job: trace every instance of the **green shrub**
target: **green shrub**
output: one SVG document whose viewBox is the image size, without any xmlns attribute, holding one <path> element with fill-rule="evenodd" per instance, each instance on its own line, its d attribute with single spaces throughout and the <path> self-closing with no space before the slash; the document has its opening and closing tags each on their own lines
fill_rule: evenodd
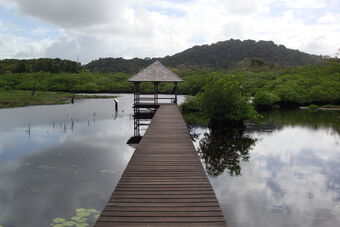
<svg viewBox="0 0 340 227">
<path fill-rule="evenodd" d="M 199 93 L 197 97 L 198 101 L 200 104 L 202 113 L 206 117 L 211 120 L 222 121 L 242 121 L 246 119 L 257 119 L 257 114 L 253 107 L 249 103 L 249 97 L 243 94 L 242 89 L 239 83 L 235 81 L 231 80 L 227 80 L 223 78 L 219 78 L 215 76 L 211 78 L 210 82 L 208 82 L 206 86 L 204 86 L 203 92 Z"/>
<path fill-rule="evenodd" d="M 271 92 L 260 91 L 256 93 L 253 101 L 255 106 L 258 107 L 263 108 L 271 108 L 273 105 L 274 104 L 280 101 L 280 97 L 275 94 L 269 93 Z"/>
<path fill-rule="evenodd" d="M 198 100 L 193 96 L 187 96 L 185 102 L 180 105 L 180 108 L 183 113 L 195 113 L 200 111 L 200 106 Z"/>
</svg>

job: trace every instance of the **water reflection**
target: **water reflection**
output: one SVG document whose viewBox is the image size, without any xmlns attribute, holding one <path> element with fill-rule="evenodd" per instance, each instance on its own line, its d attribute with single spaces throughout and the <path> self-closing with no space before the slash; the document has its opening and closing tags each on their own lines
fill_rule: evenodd
<svg viewBox="0 0 340 227">
<path fill-rule="evenodd" d="M 225 129 L 227 130 L 215 132 L 213 130 L 209 133 L 205 133 L 203 138 L 200 140 L 198 150 L 199 157 L 203 160 L 206 168 L 206 172 L 211 176 L 215 177 L 220 175 L 227 169 L 230 175 L 240 175 L 241 173 L 240 161 L 248 161 L 250 156 L 249 155 L 249 151 L 251 147 L 255 145 L 257 139 L 254 139 L 249 136 L 244 134 L 244 129 Z"/>
<path fill-rule="evenodd" d="M 276 110 L 272 111 L 263 113 L 264 117 L 264 122 L 269 123 L 275 124 L 279 126 L 295 126 L 304 127 L 315 130 L 327 128 L 333 130 L 338 133 L 340 133 L 340 120 L 339 111 L 313 111 L 313 112 L 306 110 Z"/>
<path fill-rule="evenodd" d="M 133 149 L 124 143 L 130 135 L 132 130 L 130 95 L 122 95 L 118 98 L 122 101 L 121 110 L 116 116 L 111 100 L 83 100 L 73 105 L 55 106 L 30 107 L 0 110 L 0 205 L 1 209 L 0 216 L 0 224 L 7 227 L 14 226 L 49 226 L 54 218 L 60 217 L 68 219 L 74 215 L 77 208 L 95 209 L 102 210 L 133 152 Z M 92 225 L 94 220 L 88 220 L 88 224 Z M 46 107 L 50 111 L 46 117 Z M 41 117 L 41 123 L 36 119 Z"/>
<path fill-rule="evenodd" d="M 263 123 L 252 123 L 246 130 L 246 135 L 253 139 L 258 139 L 248 152 L 249 161 L 244 161 L 241 154 L 236 155 L 239 159 L 237 163 L 242 171 L 241 175 L 234 174 L 232 177 L 228 168 L 216 177 L 209 177 L 229 226 L 234 227 L 259 226 L 304 226 L 308 227 L 321 226 L 340 226 L 340 169 L 340 139 L 339 128 L 340 112 L 323 112 L 315 113 L 302 110 L 291 110 L 289 111 L 277 111 L 264 113 Z M 214 136 L 205 135 L 200 143 L 196 143 L 198 149 L 201 143 L 208 144 L 208 148 L 213 147 L 210 157 L 203 158 L 217 166 L 222 165 L 224 159 L 219 157 L 220 148 L 228 138 L 220 139 L 216 144 L 222 145 L 209 145 L 215 143 L 209 141 L 216 140 Z M 198 132 L 203 131 L 199 127 Z"/>
<path fill-rule="evenodd" d="M 74 104 L 26 107 L 20 108 L 0 109 L 0 226 L 9 227 L 19 227 L 23 226 L 32 227 L 49 226 L 55 218 L 62 218 L 69 220 L 76 215 L 75 211 L 79 208 L 83 208 L 87 210 L 101 210 L 107 202 L 130 158 L 134 149 L 125 143 L 133 133 L 133 112 L 132 108 L 133 100 L 133 94 L 118 94 L 119 106 L 119 112 L 115 111 L 113 99 L 78 100 Z M 91 226 L 94 222 L 93 218 L 86 221 Z M 183 95 L 179 99 L 184 100 Z"/>
</svg>

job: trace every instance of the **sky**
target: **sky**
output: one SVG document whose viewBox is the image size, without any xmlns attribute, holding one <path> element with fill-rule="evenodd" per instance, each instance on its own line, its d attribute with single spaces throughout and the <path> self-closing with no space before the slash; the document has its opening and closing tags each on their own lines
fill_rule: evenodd
<svg viewBox="0 0 340 227">
<path fill-rule="evenodd" d="M 209 44 L 230 39 L 252 40 L 271 40 L 288 48 L 297 49 L 311 54 L 335 56 L 340 50 L 340 0 L 334 0 L 55 0 L 51 1 L 43 0 L 0 0 L 0 59 L 11 58 L 21 59 L 47 57 L 74 60 L 85 64 L 95 59 L 107 57 L 139 58 L 152 57 L 162 57 L 180 52 L 195 45 Z"/>
</svg>

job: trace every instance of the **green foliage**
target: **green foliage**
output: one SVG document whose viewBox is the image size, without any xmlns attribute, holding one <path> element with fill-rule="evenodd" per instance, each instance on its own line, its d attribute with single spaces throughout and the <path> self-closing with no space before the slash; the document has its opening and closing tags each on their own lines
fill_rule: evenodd
<svg viewBox="0 0 340 227">
<path fill-rule="evenodd" d="M 317 111 L 318 109 L 319 107 L 320 109 L 320 106 L 312 104 L 313 105 L 309 105 L 307 108 L 307 110 L 312 111 Z"/>
<path fill-rule="evenodd" d="M 249 103 L 249 97 L 245 95 L 241 86 L 234 78 L 225 79 L 219 75 L 214 75 L 209 78 L 209 82 L 204 86 L 203 90 L 194 97 L 190 97 L 181 105 L 181 109 L 184 115 L 185 120 L 190 123 L 201 123 L 209 121 L 226 122 L 241 122 L 246 119 L 257 119 L 258 115 L 254 109 Z"/>
<path fill-rule="evenodd" d="M 196 113 L 200 111 L 200 102 L 199 104 L 198 99 L 192 96 L 187 96 L 185 101 L 180 107 L 182 112 L 185 113 Z"/>
<path fill-rule="evenodd" d="M 89 222 L 90 224 L 94 224 L 95 220 L 98 219 L 100 212 L 100 211 L 96 209 L 92 209 L 79 208 L 75 209 L 76 213 L 76 216 L 71 217 L 70 220 L 68 220 L 64 218 L 56 218 L 52 220 L 52 222 L 51 226 L 56 227 L 60 226 L 60 227 L 64 226 L 68 226 L 85 227 L 89 226 Z"/>
<path fill-rule="evenodd" d="M 89 72 L 73 73 L 58 73 L 60 74 L 53 73 L 49 73 L 40 72 L 36 73 L 15 73 L 17 74 L 8 73 L 0 74 L 0 87 L 9 87 L 10 89 L 23 90 L 31 90 L 33 86 L 36 86 L 36 90 L 50 91 L 54 91 L 73 92 L 73 90 L 76 92 L 123 92 L 132 92 L 133 88 L 132 84 L 127 81 L 130 76 L 126 74 L 119 73 L 115 74 L 94 74 Z"/>
<path fill-rule="evenodd" d="M 10 91 L 0 91 L 0 108 L 9 107 L 27 106 L 32 105 L 39 105 L 56 104 L 60 104 L 65 103 L 67 98 L 68 98 L 72 95 L 68 93 L 45 92 L 37 92 L 35 96 L 31 96 L 31 92 L 29 91 L 22 91 L 12 90 Z"/>
<path fill-rule="evenodd" d="M 185 80 L 183 83 L 179 83 L 178 90 L 180 94 L 188 94 L 195 95 L 203 92 L 203 88 L 210 83 L 211 78 L 219 78 L 239 84 L 238 85 L 243 96 L 255 96 L 255 104 L 261 104 L 270 105 L 275 104 L 284 105 L 288 104 L 301 105 L 317 104 L 318 105 L 331 104 L 335 105 L 340 103 L 340 60 L 334 59 L 330 59 L 321 63 L 313 65 L 295 67 L 281 68 L 274 67 L 272 68 L 263 66 L 234 68 L 229 70 L 213 71 L 210 69 L 196 68 L 192 67 L 183 69 L 171 69 Z M 133 84 L 127 81 L 130 75 L 123 73 L 108 74 L 98 73 L 92 73 L 88 71 L 83 71 L 79 73 L 52 73 L 48 72 L 20 73 L 13 73 L 7 72 L 0 74 L 0 91 L 17 90 L 55 91 L 70 92 L 101 92 L 122 93 L 133 92 Z M 162 93 L 170 93 L 174 87 L 174 83 L 159 83 L 159 91 Z M 152 83 L 142 83 L 141 88 L 141 92 L 152 93 L 154 88 Z M 262 62 L 257 59 L 254 64 L 259 64 Z"/>
<path fill-rule="evenodd" d="M 205 86 L 202 92 L 198 94 L 197 99 L 200 104 L 201 110 L 204 116 L 212 120 L 222 121 L 226 120 L 237 121 L 248 119 L 253 119 L 257 118 L 256 113 L 253 107 L 249 103 L 249 97 L 244 94 L 241 86 L 239 82 L 232 80 L 227 80 L 223 78 L 217 77 L 211 77 L 211 79 Z"/>
<path fill-rule="evenodd" d="M 273 104 L 274 104 L 280 101 L 280 97 L 275 94 L 268 92 L 264 91 L 260 91 L 255 94 L 253 102 L 256 107 L 269 108 L 273 106 Z"/>
<path fill-rule="evenodd" d="M 187 96 L 185 102 L 180 105 L 180 109 L 183 115 L 185 122 L 192 124 L 199 125 L 208 125 L 209 121 L 209 119 L 205 117 L 201 111 L 201 106 L 197 98 L 192 96 Z"/>
<path fill-rule="evenodd" d="M 92 72 L 109 73 L 117 73 L 119 72 L 131 74 L 135 73 L 141 70 L 149 65 L 154 61 L 156 60 L 146 59 L 148 58 L 144 59 L 133 58 L 135 59 L 128 60 L 121 58 L 101 58 L 97 60 L 95 60 L 86 65 L 84 67 Z"/>
<path fill-rule="evenodd" d="M 38 72 L 42 71 L 43 72 L 60 73 L 64 72 L 71 73 L 76 73 L 80 72 L 81 68 L 80 63 L 68 60 L 62 60 L 58 58 L 54 59 L 44 58 L 38 59 L 21 60 L 13 59 L 8 59 L 0 60 L 0 74 L 5 73 L 21 73 Z"/>
</svg>

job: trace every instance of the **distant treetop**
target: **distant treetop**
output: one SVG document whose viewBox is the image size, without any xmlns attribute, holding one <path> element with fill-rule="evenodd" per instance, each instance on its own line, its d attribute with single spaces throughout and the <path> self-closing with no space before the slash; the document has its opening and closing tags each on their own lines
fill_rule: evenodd
<svg viewBox="0 0 340 227">
<path fill-rule="evenodd" d="M 58 58 L 54 59 L 44 58 L 38 59 L 32 59 L 24 60 L 12 59 L 8 59 L 0 60 L 0 73 L 10 72 L 13 73 L 21 73 L 36 72 L 43 71 L 41 72 L 62 73 L 76 73 L 80 72 L 81 68 L 81 64 L 80 63 L 68 60 L 62 60 Z"/>
</svg>

